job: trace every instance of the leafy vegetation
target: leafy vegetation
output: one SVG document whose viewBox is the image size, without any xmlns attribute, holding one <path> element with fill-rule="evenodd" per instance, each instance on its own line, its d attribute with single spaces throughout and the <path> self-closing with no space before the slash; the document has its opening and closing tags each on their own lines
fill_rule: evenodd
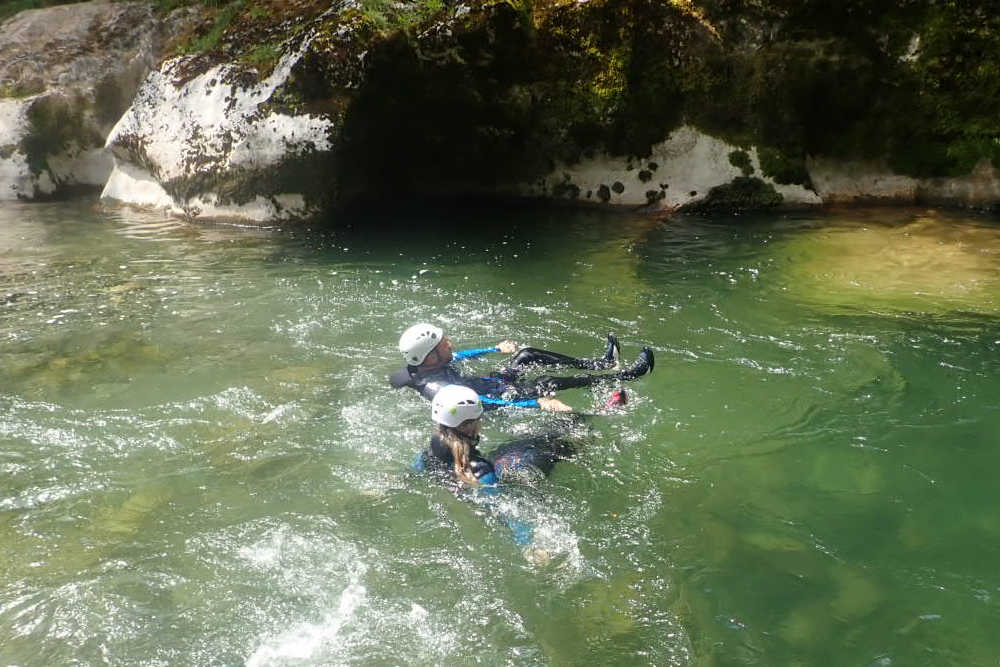
<svg viewBox="0 0 1000 667">
<path fill-rule="evenodd" d="M 766 146 L 760 157 L 765 174 L 795 182 L 804 177 L 804 156 L 811 155 L 885 160 L 896 172 L 920 177 L 965 175 L 983 158 L 1000 167 L 1000 17 L 981 4 L 953 0 L 845 0 L 835 3 L 816 0 L 701 0 L 707 19 L 720 27 L 721 42 L 704 47 L 695 71 L 688 78 L 686 116 L 696 125 L 740 145 Z M 750 51 L 739 46 L 758 37 L 745 34 L 747 20 L 775 28 Z"/>
<path fill-rule="evenodd" d="M 392 0 L 361 0 L 362 15 L 379 29 L 380 33 L 387 34 L 400 30 L 408 31 L 423 22 L 440 14 L 445 8 L 444 0 L 417 0 L 409 2 L 399 2 Z"/>
<path fill-rule="evenodd" d="M 2 0 L 0 3 L 0 23 L 20 12 L 25 10 L 42 8 L 64 4 L 70 4 L 79 0 Z"/>
<path fill-rule="evenodd" d="M 7 83 L 0 86 L 0 99 L 7 98 L 22 98 L 37 94 L 44 91 L 44 84 L 39 80 L 35 79 L 22 82 L 12 83 Z"/>
<path fill-rule="evenodd" d="M 223 36 L 245 6 L 247 0 L 236 0 L 220 5 L 215 9 L 212 24 L 206 32 L 194 36 L 180 47 L 179 51 L 183 54 L 201 53 L 214 50 L 220 46 Z"/>
</svg>

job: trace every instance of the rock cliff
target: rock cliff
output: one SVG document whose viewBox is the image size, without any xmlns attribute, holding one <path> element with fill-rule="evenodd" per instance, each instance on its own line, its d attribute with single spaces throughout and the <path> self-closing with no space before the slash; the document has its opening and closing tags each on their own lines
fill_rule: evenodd
<svg viewBox="0 0 1000 667">
<path fill-rule="evenodd" d="M 112 158 L 103 146 L 109 131 L 128 107 L 142 79 L 158 63 L 164 42 L 190 18 L 190 11 L 182 11 L 168 19 L 156 16 L 151 5 L 141 2 L 91 2 L 22 12 L 0 24 L 0 199 L 32 199 L 63 195 L 80 187 L 103 188 L 112 169 Z"/>
<path fill-rule="evenodd" d="M 474 195 L 532 197 L 661 209 L 727 210 L 877 201 L 996 207 L 1000 197 L 1000 18 L 973 3 L 939 0 L 821 2 L 813 0 L 646 0 L 407 2 L 365 0 L 239 0 L 211 10 L 190 8 L 169 18 L 139 3 L 91 3 L 23 13 L 0 26 L 0 79 L 7 87 L 0 111 L 0 196 L 37 197 L 76 183 L 102 183 L 105 201 L 160 207 L 192 218 L 223 217 L 261 222 L 312 218 L 351 203 Z M 77 31 L 89 15 L 88 39 L 51 41 L 44 59 L 33 55 L 28 25 L 75 11 Z M 164 35 L 181 33 L 181 16 L 190 23 L 186 33 L 164 49 Z M 27 57 L 31 67 L 12 68 Z"/>
</svg>

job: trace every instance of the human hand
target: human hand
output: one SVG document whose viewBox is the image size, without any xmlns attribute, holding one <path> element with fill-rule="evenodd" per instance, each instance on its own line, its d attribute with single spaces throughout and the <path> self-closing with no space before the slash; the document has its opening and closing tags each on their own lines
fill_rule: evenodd
<svg viewBox="0 0 1000 667">
<path fill-rule="evenodd" d="M 506 354 L 512 354 L 518 351 L 518 346 L 515 342 L 508 340 L 504 340 L 497 344 L 496 348 L 497 347 L 501 353 Z"/>
<path fill-rule="evenodd" d="M 546 397 L 538 398 L 539 406 L 542 410 L 557 412 L 571 412 L 573 411 L 572 407 L 557 399 Z"/>
<path fill-rule="evenodd" d="M 525 546 L 521 553 L 528 562 L 537 567 L 543 567 L 549 564 L 552 559 L 552 555 L 546 550 L 533 545 Z"/>
</svg>

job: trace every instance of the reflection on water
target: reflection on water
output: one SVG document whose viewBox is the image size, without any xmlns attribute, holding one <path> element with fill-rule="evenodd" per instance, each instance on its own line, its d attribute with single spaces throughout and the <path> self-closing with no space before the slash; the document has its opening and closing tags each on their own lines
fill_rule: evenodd
<svg viewBox="0 0 1000 667">
<path fill-rule="evenodd" d="M 931 211 L 870 210 L 775 218 L 680 219 L 666 223 L 590 211 L 472 210 L 353 221 L 354 232 L 203 227 L 132 211 L 102 212 L 86 202 L 0 208 L 0 559 L 0 658 L 8 663 L 445 664 L 994 664 L 1000 521 L 991 472 L 998 467 L 998 225 L 992 220 Z M 601 350 L 608 331 L 619 333 L 627 360 L 646 344 L 657 350 L 656 372 L 631 385 L 631 403 L 618 415 L 588 417 L 571 429 L 580 451 L 545 480 L 509 490 L 501 510 L 535 526 L 537 551 L 524 554 L 494 513 L 406 470 L 427 436 L 427 407 L 417 396 L 389 390 L 384 378 L 400 364 L 394 347 L 400 330 L 417 320 L 438 321 L 461 347 L 480 347 L 506 338 L 588 357 Z M 491 415 L 484 446 L 568 424 L 552 415 L 512 410 Z M 566 392 L 565 401 L 588 413 L 603 404 L 611 387 Z M 470 372 L 489 373 L 501 358 L 471 361 Z"/>
</svg>

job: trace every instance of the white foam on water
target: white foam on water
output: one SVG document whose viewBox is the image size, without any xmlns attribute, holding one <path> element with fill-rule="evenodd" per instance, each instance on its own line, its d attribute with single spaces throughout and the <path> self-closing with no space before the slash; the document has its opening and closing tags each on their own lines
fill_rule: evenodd
<svg viewBox="0 0 1000 667">
<path fill-rule="evenodd" d="M 566 574 L 571 575 L 574 580 L 583 575 L 592 574 L 592 569 L 581 552 L 579 537 L 575 534 L 567 517 L 571 518 L 580 510 L 569 507 L 559 507 L 563 504 L 551 494 L 547 495 L 545 503 L 540 503 L 537 497 L 522 496 L 509 491 L 494 500 L 489 498 L 484 504 L 493 504 L 492 510 L 500 518 L 502 525 L 511 520 L 529 524 L 532 529 L 532 540 L 529 549 L 525 551 L 526 558 L 536 566 L 543 566 L 553 562 Z M 504 524 L 503 532 L 509 532 L 509 528 Z M 540 552 L 543 556 L 538 558 Z"/>
<path fill-rule="evenodd" d="M 456 625 L 454 610 L 428 608 L 408 597 L 380 597 L 373 594 L 366 580 L 373 568 L 385 567 L 387 556 L 371 548 L 363 550 L 334 536 L 334 525 L 320 520 L 314 533 L 304 534 L 292 525 L 267 520 L 246 526 L 240 532 L 265 532 L 250 543 L 238 548 L 235 555 L 270 582 L 266 587 L 294 594 L 298 600 L 295 611 L 271 613 L 264 609 L 254 618 L 260 634 L 250 641 L 251 651 L 245 662 L 249 666 L 308 664 L 316 665 L 355 664 L 371 661 L 399 665 L 410 660 L 423 664 L 444 664 L 463 647 L 463 634 Z M 229 537 L 198 546 L 213 548 L 229 543 Z"/>
<path fill-rule="evenodd" d="M 286 664 L 291 660 L 307 660 L 314 657 L 327 646 L 338 640 L 339 635 L 346 624 L 355 617 L 358 610 L 367 600 L 367 589 L 359 583 L 353 582 L 344 589 L 336 608 L 327 614 L 319 622 L 302 622 L 279 636 L 268 639 L 251 654 L 246 663 L 247 667 L 256 667 L 264 665 Z"/>
</svg>

